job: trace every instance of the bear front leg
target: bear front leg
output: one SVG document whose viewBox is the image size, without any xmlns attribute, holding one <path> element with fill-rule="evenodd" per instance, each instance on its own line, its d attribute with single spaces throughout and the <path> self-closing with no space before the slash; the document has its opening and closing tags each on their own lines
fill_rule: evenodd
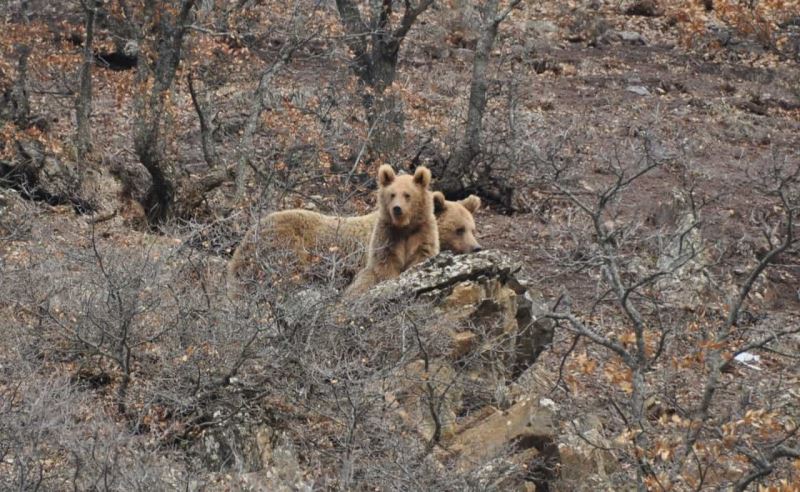
<svg viewBox="0 0 800 492">
<path fill-rule="evenodd" d="M 438 243 L 421 243 L 407 263 L 406 268 L 407 269 L 432 257 L 437 255 L 439 252 L 439 247 Z"/>
<path fill-rule="evenodd" d="M 396 265 L 396 261 L 387 261 L 368 266 L 361 270 L 352 283 L 345 291 L 345 297 L 350 298 L 364 294 L 372 287 L 383 281 L 396 278 L 401 274 L 401 269 Z"/>
<path fill-rule="evenodd" d="M 370 287 L 376 283 L 374 273 L 371 267 L 367 266 L 358 273 L 352 282 L 347 288 L 344 293 L 344 298 L 353 298 L 362 294 L 367 291 Z"/>
</svg>

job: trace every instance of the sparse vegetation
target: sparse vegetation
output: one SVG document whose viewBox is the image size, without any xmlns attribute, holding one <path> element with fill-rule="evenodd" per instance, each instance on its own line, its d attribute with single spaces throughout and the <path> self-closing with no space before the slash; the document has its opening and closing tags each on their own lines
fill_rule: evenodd
<svg viewBox="0 0 800 492">
<path fill-rule="evenodd" d="M 0 355 L 0 490 L 649 490 L 797 490 L 800 485 L 800 30 L 798 1 L 598 2 L 441 1 L 353 1 L 25 0 L 0 5 Z M 330 215 L 364 215 L 375 208 L 375 174 L 383 163 L 411 174 L 424 165 L 434 174 L 430 188 L 469 205 L 478 231 L 463 256 L 445 253 L 346 302 L 345 246 L 325 243 L 302 258 L 307 277 L 298 273 L 297 252 L 259 248 L 257 271 L 244 287 L 228 283 L 229 258 L 247 231 L 269 212 L 297 207 Z M 475 234 L 462 224 L 451 234 Z"/>
</svg>

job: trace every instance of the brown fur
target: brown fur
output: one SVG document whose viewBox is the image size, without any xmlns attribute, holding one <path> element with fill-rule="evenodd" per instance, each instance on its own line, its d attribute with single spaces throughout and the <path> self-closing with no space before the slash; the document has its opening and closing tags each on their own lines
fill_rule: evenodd
<svg viewBox="0 0 800 492">
<path fill-rule="evenodd" d="M 434 210 L 437 221 L 441 249 L 462 253 L 476 252 L 482 249 L 475 236 L 476 230 L 473 214 L 480 208 L 481 202 L 479 197 L 472 195 L 463 200 L 455 202 L 447 201 L 441 192 L 433 192 Z"/>
<path fill-rule="evenodd" d="M 260 220 L 258 224 L 251 228 L 235 251 L 229 265 L 229 279 L 233 281 L 239 279 L 254 279 L 261 273 L 261 265 L 267 260 L 266 255 L 284 255 L 287 260 L 306 270 L 310 268 L 314 260 L 315 253 L 328 254 L 335 252 L 345 265 L 352 265 L 351 271 L 358 269 L 363 263 L 363 257 L 373 228 L 378 216 L 377 211 L 363 216 L 349 217 L 328 216 L 308 210 L 294 209 L 271 213 Z"/>
<path fill-rule="evenodd" d="M 252 278 L 260 273 L 259 260 L 263 261 L 266 254 L 284 254 L 288 261 L 295 263 L 303 275 L 307 276 L 316 252 L 326 254 L 335 251 L 342 261 L 343 275 L 352 276 L 365 265 L 367 247 L 379 214 L 377 210 L 364 216 L 346 217 L 329 216 L 303 209 L 293 209 L 271 213 L 250 229 L 236 250 L 229 264 L 229 280 Z M 480 246 L 475 238 L 475 223 L 472 215 L 480 206 L 480 199 L 473 195 L 461 201 L 445 201 L 443 193 L 433 192 L 434 205 L 441 250 L 448 250 L 458 254 L 480 251 Z"/>
<path fill-rule="evenodd" d="M 431 173 L 426 167 L 418 167 L 414 176 L 397 176 L 389 165 L 382 165 L 378 172 L 378 220 L 372 232 L 366 266 L 359 273 L 345 294 L 351 297 L 363 293 L 380 282 L 397 277 L 408 268 L 439 253 L 439 241 L 438 230 L 434 213 L 434 198 L 428 187 L 431 180 Z"/>
</svg>

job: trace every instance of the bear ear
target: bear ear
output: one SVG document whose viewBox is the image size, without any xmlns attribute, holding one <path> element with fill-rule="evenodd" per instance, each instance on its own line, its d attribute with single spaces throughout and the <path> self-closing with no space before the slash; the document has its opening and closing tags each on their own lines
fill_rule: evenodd
<svg viewBox="0 0 800 492">
<path fill-rule="evenodd" d="M 378 174 L 378 182 L 380 187 L 385 187 L 391 184 L 394 180 L 396 176 L 394 171 L 390 165 L 384 164 L 379 167 Z"/>
<path fill-rule="evenodd" d="M 431 172 L 427 167 L 421 166 L 416 169 L 414 176 L 414 182 L 424 188 L 428 187 L 431 181 Z"/>
<path fill-rule="evenodd" d="M 474 214 L 481 206 L 481 201 L 479 197 L 475 195 L 471 195 L 464 199 L 459 202 L 469 211 Z"/>
<path fill-rule="evenodd" d="M 446 207 L 446 200 L 444 194 L 441 192 L 437 191 L 433 193 L 434 213 L 436 216 L 441 215 L 445 211 Z"/>
</svg>

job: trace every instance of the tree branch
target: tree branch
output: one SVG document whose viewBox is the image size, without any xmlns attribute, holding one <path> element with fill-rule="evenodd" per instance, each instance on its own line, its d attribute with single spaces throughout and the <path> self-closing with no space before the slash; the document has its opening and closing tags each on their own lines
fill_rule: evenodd
<svg viewBox="0 0 800 492">
<path fill-rule="evenodd" d="M 336 5 L 340 15 L 341 20 L 347 34 L 345 37 L 345 42 L 353 53 L 358 61 L 368 60 L 366 38 L 369 32 L 368 28 L 362 19 L 358 8 L 352 0 L 336 0 Z"/>
<path fill-rule="evenodd" d="M 600 335 L 586 326 L 577 318 L 573 314 L 550 312 L 543 316 L 556 320 L 564 320 L 569 322 L 573 332 L 586 337 L 594 342 L 611 350 L 621 357 L 625 363 L 631 367 L 635 367 L 636 363 L 633 357 L 623 346 L 616 342 Z"/>
<path fill-rule="evenodd" d="M 414 9 L 410 1 L 411 0 L 405 0 L 405 10 L 399 26 L 393 33 L 391 42 L 398 45 L 403 39 L 409 31 L 419 15 L 426 11 L 434 2 L 434 0 L 421 0 L 419 5 Z"/>
</svg>

